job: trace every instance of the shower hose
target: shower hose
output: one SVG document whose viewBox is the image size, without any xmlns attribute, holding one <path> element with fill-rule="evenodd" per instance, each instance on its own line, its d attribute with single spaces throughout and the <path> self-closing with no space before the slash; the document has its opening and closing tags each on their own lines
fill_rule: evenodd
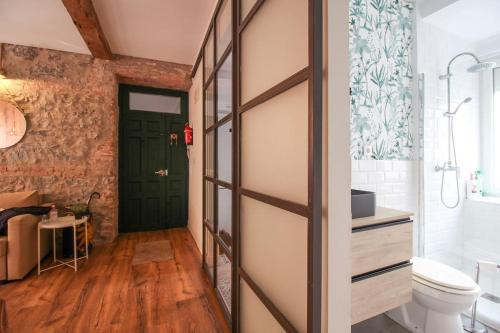
<svg viewBox="0 0 500 333">
<path fill-rule="evenodd" d="M 441 172 L 442 172 L 441 187 L 441 201 L 445 207 L 452 209 L 452 208 L 456 208 L 459 204 L 460 200 L 459 179 L 459 170 L 457 165 L 456 150 L 455 143 L 454 130 L 453 117 L 449 117 L 449 138 L 451 146 L 453 151 L 454 163 L 455 179 L 457 196 L 456 201 L 454 204 L 449 205 L 445 202 L 444 197 L 444 183 L 445 173 L 447 170 L 447 163 L 448 165 L 448 170 L 452 171 L 451 166 L 451 155 L 448 162 L 444 162 Z"/>
</svg>

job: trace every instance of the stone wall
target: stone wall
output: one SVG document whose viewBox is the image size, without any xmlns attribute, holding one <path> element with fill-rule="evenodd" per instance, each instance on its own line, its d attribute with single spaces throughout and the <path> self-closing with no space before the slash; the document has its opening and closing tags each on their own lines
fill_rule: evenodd
<svg viewBox="0 0 500 333">
<path fill-rule="evenodd" d="M 68 203 L 86 201 L 92 191 L 99 191 L 103 196 L 94 202 L 92 210 L 95 214 L 97 241 L 110 241 L 118 234 L 118 83 L 123 82 L 188 91 L 191 84 L 190 77 L 191 66 L 119 56 L 113 62 L 96 59 L 90 56 L 37 48 L 5 44 L 4 49 L 4 67 L 8 74 L 8 80 L 0 80 L 0 99 L 16 104 L 26 116 L 28 125 L 27 133 L 21 142 L 10 148 L 0 150 L 0 193 L 36 189 L 42 194 L 45 202 L 54 202 L 61 207 Z"/>
</svg>

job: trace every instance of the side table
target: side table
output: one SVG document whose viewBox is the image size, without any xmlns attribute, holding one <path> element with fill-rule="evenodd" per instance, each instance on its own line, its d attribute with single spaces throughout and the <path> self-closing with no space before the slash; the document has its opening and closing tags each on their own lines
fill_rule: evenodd
<svg viewBox="0 0 500 333">
<path fill-rule="evenodd" d="M 73 268 L 76 272 L 78 269 L 78 260 L 83 259 L 88 259 L 88 246 L 87 223 L 87 217 L 82 217 L 81 219 L 77 219 L 73 216 L 66 216 L 64 217 L 60 217 L 55 221 L 40 222 L 38 225 L 38 276 L 42 272 L 64 265 Z M 56 253 L 56 229 L 68 228 L 66 227 L 73 227 L 73 243 L 74 255 L 73 259 L 64 261 L 57 258 Z M 52 229 L 53 238 L 53 255 L 54 265 L 44 269 L 41 269 L 40 246 L 40 233 L 41 229 Z M 82 224 L 85 224 L 85 256 L 77 257 L 77 239 L 76 234 L 77 226 Z"/>
</svg>

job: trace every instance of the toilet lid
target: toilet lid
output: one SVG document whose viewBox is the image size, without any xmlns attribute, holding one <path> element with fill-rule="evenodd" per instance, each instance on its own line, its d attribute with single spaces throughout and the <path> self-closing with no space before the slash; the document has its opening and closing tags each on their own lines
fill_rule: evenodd
<svg viewBox="0 0 500 333">
<path fill-rule="evenodd" d="M 475 289 L 476 283 L 468 276 L 464 273 L 451 267 L 434 261 L 429 259 L 414 257 L 413 260 L 413 275 L 419 278 L 420 282 L 422 280 L 448 288 L 469 291 Z"/>
</svg>

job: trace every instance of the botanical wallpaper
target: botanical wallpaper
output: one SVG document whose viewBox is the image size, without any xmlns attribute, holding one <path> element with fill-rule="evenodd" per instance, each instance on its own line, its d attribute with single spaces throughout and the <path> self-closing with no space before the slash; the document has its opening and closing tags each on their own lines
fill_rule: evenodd
<svg viewBox="0 0 500 333">
<path fill-rule="evenodd" d="M 351 66 L 350 70 L 351 100 L 351 155 L 353 159 L 393 159 L 406 160 L 412 158 L 414 140 L 412 129 L 412 96 L 411 87 L 412 73 L 411 62 L 413 2 L 409 0 L 350 0 L 350 56 Z"/>
</svg>

